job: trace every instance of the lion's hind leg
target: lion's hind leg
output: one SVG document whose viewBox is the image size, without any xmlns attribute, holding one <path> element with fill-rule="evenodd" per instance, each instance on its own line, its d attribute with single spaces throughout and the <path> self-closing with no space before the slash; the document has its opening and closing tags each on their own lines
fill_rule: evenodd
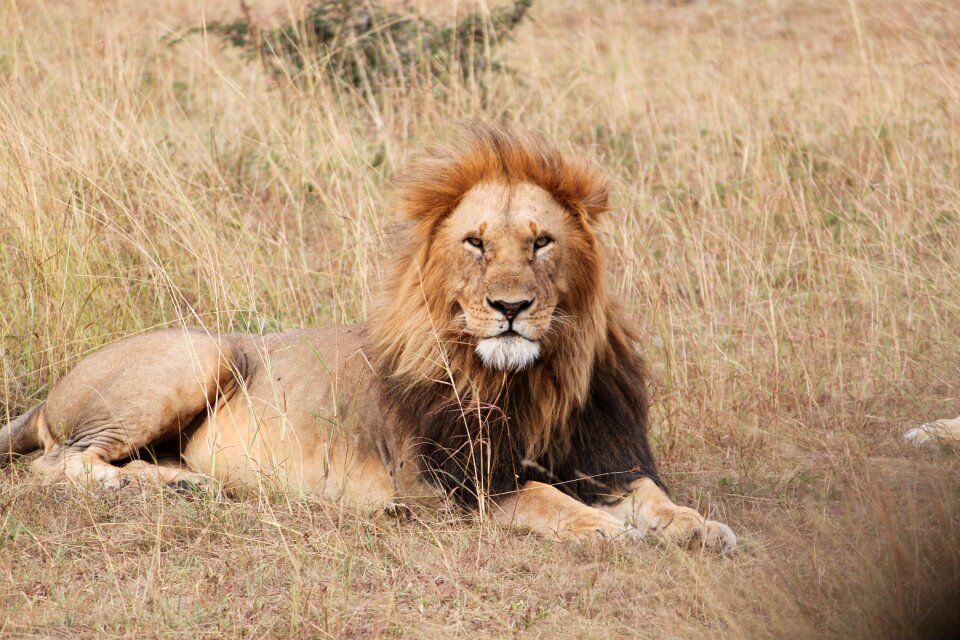
<svg viewBox="0 0 960 640">
<path fill-rule="evenodd" d="M 138 455 L 141 450 L 165 443 L 179 444 L 183 435 L 225 397 L 234 392 L 245 375 L 246 359 L 230 337 L 211 335 L 202 332 L 172 330 L 146 334 L 117 343 L 84 359 L 51 390 L 38 421 L 38 436 L 44 447 L 44 454 L 34 462 L 34 468 L 49 478 L 60 477 L 83 485 L 117 489 L 135 480 L 171 478 L 174 483 L 184 479 L 181 472 L 140 461 L 122 468 L 112 464 Z"/>
<path fill-rule="evenodd" d="M 138 459 L 120 466 L 113 465 L 98 451 L 72 449 L 65 447 L 57 447 L 35 460 L 32 465 L 33 469 L 51 481 L 66 479 L 86 488 L 99 488 L 115 490 L 131 485 L 141 486 L 148 485 L 168 485 L 177 489 L 195 488 L 215 493 L 216 482 L 210 477 L 195 473 L 171 462 L 165 462 L 157 464 Z"/>
<path fill-rule="evenodd" d="M 128 482 L 136 484 L 163 484 L 178 490 L 191 490 L 195 489 L 216 494 L 218 486 L 215 479 L 208 476 L 193 472 L 172 461 L 165 461 L 153 463 L 138 459 L 130 462 L 119 468 L 119 476 L 121 483 Z"/>
<path fill-rule="evenodd" d="M 31 463 L 31 468 L 49 482 L 65 479 L 87 488 L 100 487 L 110 489 L 119 489 L 123 484 L 120 474 L 120 468 L 111 464 L 100 452 L 86 449 L 74 449 L 60 445 L 55 445 Z"/>
</svg>

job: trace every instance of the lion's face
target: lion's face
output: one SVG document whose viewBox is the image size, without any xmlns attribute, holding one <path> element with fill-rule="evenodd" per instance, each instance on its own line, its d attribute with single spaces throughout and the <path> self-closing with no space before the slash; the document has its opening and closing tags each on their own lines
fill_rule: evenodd
<svg viewBox="0 0 960 640">
<path fill-rule="evenodd" d="M 448 298 L 453 304 L 458 328 L 473 338 L 476 353 L 487 367 L 500 370 L 520 370 L 531 366 L 541 355 L 544 340 L 558 320 L 557 306 L 567 292 L 567 275 L 577 267 L 572 262 L 584 246 L 583 234 L 573 217 L 543 189 L 530 183 L 512 184 L 489 182 L 476 185 L 466 193 L 457 207 L 439 228 L 434 247 L 444 262 Z"/>
</svg>

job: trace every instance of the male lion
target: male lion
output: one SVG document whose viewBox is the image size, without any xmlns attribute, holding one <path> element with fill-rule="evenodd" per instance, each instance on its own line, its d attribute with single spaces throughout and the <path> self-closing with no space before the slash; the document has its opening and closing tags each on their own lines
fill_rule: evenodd
<svg viewBox="0 0 960 640">
<path fill-rule="evenodd" d="M 604 261 L 595 226 L 609 205 L 605 183 L 581 165 L 567 160 L 538 137 L 475 124 L 458 150 L 439 150 L 416 166 L 399 185 L 398 204 L 408 223 L 408 240 L 400 250 L 380 308 L 367 323 L 270 335 L 214 334 L 198 329 L 157 331 L 122 340 L 86 358 L 54 386 L 47 399 L 0 431 L 0 447 L 14 455 L 44 447 L 32 467 L 46 475 L 115 488 L 131 482 L 201 483 L 212 477 L 228 488 L 269 482 L 363 510 L 446 497 L 491 515 L 497 522 L 564 539 L 654 537 L 732 554 L 737 540 L 730 528 L 670 501 L 657 474 L 646 435 L 648 405 L 643 361 L 636 348 L 637 337 L 604 284 Z M 176 464 L 152 464 L 164 450 L 175 453 Z"/>
</svg>

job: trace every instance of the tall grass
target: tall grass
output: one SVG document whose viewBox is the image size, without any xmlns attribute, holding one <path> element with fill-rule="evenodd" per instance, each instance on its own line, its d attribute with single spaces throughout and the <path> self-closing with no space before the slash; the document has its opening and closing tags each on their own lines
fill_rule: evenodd
<svg viewBox="0 0 960 640">
<path fill-rule="evenodd" d="M 234 3 L 2 1 L 0 7 L 0 416 L 13 416 L 44 397 L 51 383 L 87 352 L 130 333 L 181 323 L 232 331 L 263 331 L 362 319 L 380 284 L 383 259 L 393 248 L 389 182 L 426 143 L 447 139 L 462 118 L 504 119 L 546 133 L 570 153 L 591 158 L 610 180 L 615 204 L 606 232 L 612 283 L 641 328 L 654 377 L 655 448 L 673 493 L 729 522 L 741 536 L 741 553 L 731 562 L 651 547 L 565 547 L 459 521 L 362 520 L 307 501 L 253 495 L 219 504 L 158 493 L 104 498 L 41 485 L 21 468 L 4 470 L 0 492 L 0 629 L 13 634 L 368 635 L 583 635 L 928 637 L 954 624 L 960 561 L 960 460 L 953 454 L 906 452 L 896 434 L 921 420 L 960 413 L 960 9 L 943 2 L 793 0 L 788 2 L 539 2 L 502 52 L 510 74 L 486 67 L 482 84 L 465 78 L 433 91 L 427 79 L 375 93 L 319 75 L 311 82 L 288 82 L 206 33 L 186 33 L 204 19 L 236 19 Z M 281 18 L 297 10 L 278 1 Z"/>
</svg>

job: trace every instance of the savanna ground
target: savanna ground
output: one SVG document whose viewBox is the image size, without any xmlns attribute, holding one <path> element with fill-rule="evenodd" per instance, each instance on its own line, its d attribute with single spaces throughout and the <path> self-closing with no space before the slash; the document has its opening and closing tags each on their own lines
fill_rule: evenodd
<svg viewBox="0 0 960 640">
<path fill-rule="evenodd" d="M 246 495 L 218 501 L 159 490 L 100 495 L 39 483 L 19 463 L 0 472 L 0 634 L 11 636 L 547 637 L 933 637 L 956 625 L 960 599 L 960 455 L 906 449 L 897 435 L 921 421 L 960 414 L 960 8 L 946 0 L 538 2 L 501 52 L 509 72 L 440 81 L 429 77 L 366 91 L 322 77 L 286 80 L 208 33 L 171 38 L 208 19 L 240 15 L 234 1 L 1 0 L 0 13 L 0 420 L 34 405 L 80 356 L 127 334 L 184 323 L 228 330 L 263 331 L 362 319 L 376 294 L 392 241 L 388 186 L 426 143 L 449 139 L 457 120 L 476 117 L 519 123 L 553 137 L 567 152 L 591 159 L 610 180 L 614 209 L 607 230 L 611 282 L 640 325 L 653 376 L 655 451 L 675 496 L 733 525 L 742 544 L 732 561 L 652 544 L 565 546 L 453 517 L 422 523 L 357 517 L 296 496 Z M 286 11 L 283 1 L 253 9 Z"/>
</svg>

